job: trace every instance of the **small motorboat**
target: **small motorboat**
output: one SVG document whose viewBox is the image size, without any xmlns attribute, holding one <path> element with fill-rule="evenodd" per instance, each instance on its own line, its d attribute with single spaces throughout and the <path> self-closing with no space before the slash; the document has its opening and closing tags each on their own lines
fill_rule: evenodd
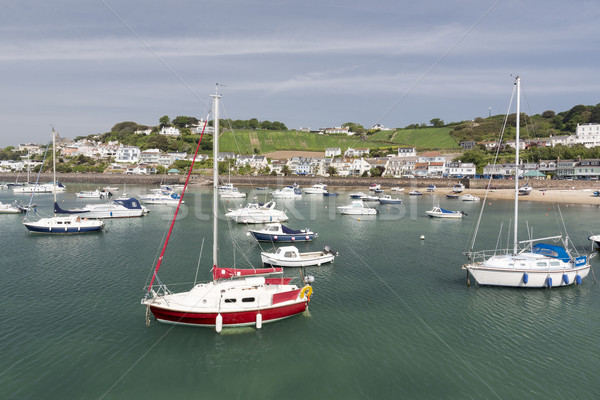
<svg viewBox="0 0 600 400">
<path fill-rule="evenodd" d="M 414 196 L 419 196 L 423 194 L 419 191 L 417 190 L 413 190 L 409 192 L 409 195 Z"/>
<path fill-rule="evenodd" d="M 528 195 L 531 193 L 532 189 L 532 188 L 528 183 L 520 188 L 519 187 L 518 194 L 521 195 Z"/>
<path fill-rule="evenodd" d="M 429 185 L 427 188 L 427 192 L 435 192 L 436 188 L 436 186 L 434 185 Z"/>
<path fill-rule="evenodd" d="M 450 194 L 446 194 L 446 198 L 451 199 L 459 199 L 460 195 L 456 194 L 452 194 L 448 193 Z"/>
<path fill-rule="evenodd" d="M 4 204 L 0 201 L 0 214 L 16 214 L 22 212 L 21 208 L 20 208 L 15 204 Z"/>
<path fill-rule="evenodd" d="M 376 205 L 380 204 L 379 203 L 379 199 L 381 199 L 377 196 L 366 195 L 366 196 L 361 197 L 360 200 L 369 206 Z"/>
<path fill-rule="evenodd" d="M 404 188 L 397 187 L 393 187 L 389 190 L 393 191 L 400 192 L 404 191 Z"/>
<path fill-rule="evenodd" d="M 262 204 L 255 202 L 248 202 L 245 207 L 236 209 L 230 209 L 228 213 L 225 214 L 225 217 L 229 218 L 238 223 L 259 223 L 282 222 L 288 220 L 288 217 L 284 211 L 275 209 L 276 203 L 270 200 L 269 202 Z"/>
<path fill-rule="evenodd" d="M 323 193 L 323 196 L 336 196 L 340 195 L 338 193 L 326 191 L 326 192 Z"/>
<path fill-rule="evenodd" d="M 463 194 L 465 195 L 461 195 L 460 198 L 463 201 L 479 201 L 480 199 L 479 197 L 469 194 Z"/>
<path fill-rule="evenodd" d="M 465 186 L 461 183 L 458 184 L 453 186 L 452 191 L 455 193 L 461 193 L 465 188 Z"/>
<path fill-rule="evenodd" d="M 593 241 L 596 245 L 596 246 L 600 248 L 600 235 L 592 235 L 588 237 L 588 240 Z"/>
<path fill-rule="evenodd" d="M 369 190 L 372 191 L 381 190 L 381 185 L 379 184 L 372 184 L 369 186 Z"/>
<path fill-rule="evenodd" d="M 82 191 L 77 193 L 76 196 L 79 198 L 96 198 L 101 199 L 105 198 L 108 194 L 109 193 L 101 191 L 97 189 L 94 191 Z"/>
<path fill-rule="evenodd" d="M 354 199 L 358 199 L 362 197 L 366 196 L 366 194 L 362 192 L 354 192 L 349 194 L 349 197 Z"/>
<path fill-rule="evenodd" d="M 264 264 L 268 265 L 284 267 L 296 267 L 319 266 L 325 263 L 333 262 L 337 253 L 333 251 L 326 245 L 322 251 L 300 253 L 295 246 L 285 246 L 277 249 L 276 253 L 261 252 L 261 259 Z"/>
<path fill-rule="evenodd" d="M 289 228 L 279 223 L 271 223 L 260 229 L 249 229 L 249 234 L 253 235 L 257 241 L 274 242 L 299 242 L 312 241 L 314 237 L 319 236 L 309 229 L 295 230 Z"/>
<path fill-rule="evenodd" d="M 256 187 L 256 190 L 268 190 L 268 187 Z"/>
<path fill-rule="evenodd" d="M 462 218 L 464 214 L 465 215 L 463 212 L 459 211 L 454 211 L 446 210 L 438 206 L 436 206 L 429 210 L 425 212 L 431 217 L 442 218 L 455 218 L 453 219 Z"/>
<path fill-rule="evenodd" d="M 297 199 L 302 197 L 302 193 L 300 189 L 292 187 L 293 186 L 286 186 L 281 189 L 277 190 L 276 190 L 271 193 L 273 198 L 278 199 Z"/>
<path fill-rule="evenodd" d="M 378 200 L 380 204 L 400 204 L 402 203 L 402 199 L 396 198 L 392 198 L 391 195 L 383 195 L 383 196 L 378 199 L 380 200 Z"/>
<path fill-rule="evenodd" d="M 369 207 L 361 200 L 353 200 L 349 205 L 341 206 L 336 207 L 341 214 L 350 215 L 372 215 L 377 214 L 377 210 L 373 208 Z"/>
<path fill-rule="evenodd" d="M 313 186 L 309 188 L 305 188 L 304 191 L 305 194 L 322 194 L 326 192 L 327 190 L 327 184 L 318 183 L 313 185 Z"/>
</svg>

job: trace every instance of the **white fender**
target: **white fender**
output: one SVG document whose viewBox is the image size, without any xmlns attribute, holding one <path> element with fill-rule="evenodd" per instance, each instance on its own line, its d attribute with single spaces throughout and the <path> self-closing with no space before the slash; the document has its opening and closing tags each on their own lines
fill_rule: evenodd
<svg viewBox="0 0 600 400">
<path fill-rule="evenodd" d="M 262 316 L 260 312 L 256 314 L 256 327 L 257 329 L 261 329 L 262 325 Z"/>
<path fill-rule="evenodd" d="M 222 314 L 218 314 L 216 318 L 216 323 L 215 328 L 217 333 L 219 333 L 222 331 L 223 319 L 221 315 Z"/>
</svg>

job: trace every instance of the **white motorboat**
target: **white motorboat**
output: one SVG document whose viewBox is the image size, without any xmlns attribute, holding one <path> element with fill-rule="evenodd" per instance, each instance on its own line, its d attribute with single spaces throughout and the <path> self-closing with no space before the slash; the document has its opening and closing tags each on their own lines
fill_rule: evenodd
<svg viewBox="0 0 600 400">
<path fill-rule="evenodd" d="M 291 229 L 280 223 L 271 223 L 260 229 L 249 229 L 249 234 L 253 235 L 257 241 L 277 243 L 282 242 L 301 242 L 312 241 L 314 237 L 319 236 L 308 228 L 299 230 Z"/>
<path fill-rule="evenodd" d="M 465 254 L 468 262 L 461 267 L 467 270 L 468 279 L 472 278 L 480 285 L 505 286 L 527 288 L 548 288 L 556 286 L 566 286 L 574 283 L 581 284 L 583 279 L 587 276 L 591 268 L 586 255 L 579 255 L 572 245 L 568 236 L 555 236 L 536 239 L 518 240 L 519 204 L 518 198 L 519 186 L 519 146 L 515 150 L 516 174 L 515 172 L 513 239 L 512 249 L 500 249 L 473 251 L 477 235 L 474 235 L 468 250 Z M 520 115 L 520 79 L 518 76 L 515 81 L 517 96 L 517 106 L 516 115 Z M 516 118 L 516 143 L 519 143 L 520 131 L 520 119 Z M 547 244 L 543 241 L 561 242 L 559 244 Z M 479 223 L 474 230 L 479 233 Z"/>
<path fill-rule="evenodd" d="M 438 206 L 436 206 L 429 210 L 425 212 L 431 217 L 440 218 L 451 218 L 455 219 L 463 217 L 464 213 L 460 211 L 454 211 L 446 210 Z"/>
<path fill-rule="evenodd" d="M 409 195 L 414 196 L 418 196 L 422 195 L 422 192 L 421 192 L 417 190 L 413 190 L 409 192 Z"/>
<path fill-rule="evenodd" d="M 480 198 L 471 194 L 463 194 L 465 195 L 461 195 L 460 198 L 463 201 L 479 201 L 480 199 Z"/>
<path fill-rule="evenodd" d="M 94 191 L 82 191 L 77 193 L 76 196 L 79 198 L 95 198 L 102 199 L 108 196 L 108 192 L 99 191 L 101 190 L 97 189 Z"/>
<path fill-rule="evenodd" d="M 303 190 L 304 194 L 323 194 L 327 192 L 327 185 L 322 183 L 318 183 L 309 188 L 306 188 Z"/>
<path fill-rule="evenodd" d="M 436 190 L 436 186 L 434 185 L 429 185 L 427 188 L 427 192 L 435 192 Z"/>
<path fill-rule="evenodd" d="M 376 205 L 380 203 L 380 197 L 376 196 L 368 195 L 364 195 L 366 196 L 362 196 L 360 199 L 369 206 Z"/>
<path fill-rule="evenodd" d="M 338 206 L 337 209 L 341 214 L 350 215 L 372 215 L 377 214 L 377 210 L 373 208 L 369 207 L 361 200 L 353 200 L 350 204 L 343 206 Z"/>
<path fill-rule="evenodd" d="M 465 187 L 462 183 L 458 183 L 458 184 L 453 186 L 452 189 L 453 192 L 456 193 L 461 193 L 465 188 Z"/>
<path fill-rule="evenodd" d="M 390 195 L 383 195 L 383 196 L 378 198 L 379 203 L 382 204 L 400 204 L 402 203 L 402 199 L 398 198 L 394 198 Z"/>
<path fill-rule="evenodd" d="M 175 192 L 171 190 L 155 189 L 151 189 L 151 193 L 140 196 L 140 201 L 146 204 L 155 204 L 176 206 L 179 202 L 180 194 Z M 182 203 L 186 203 L 183 200 Z"/>
<path fill-rule="evenodd" d="M 230 183 L 228 183 L 223 185 L 218 188 L 218 193 L 221 198 L 244 198 L 246 197 L 246 193 L 241 192 L 235 187 Z"/>
<path fill-rule="evenodd" d="M 294 246 L 284 246 L 278 248 L 275 253 L 265 252 L 261 252 L 261 259 L 264 264 L 267 265 L 283 267 L 296 267 L 319 266 L 326 263 L 333 262 L 337 253 L 332 251 L 327 245 L 322 251 L 312 252 L 301 252 Z"/>
<path fill-rule="evenodd" d="M 372 184 L 369 186 L 369 190 L 372 191 L 381 190 L 381 185 L 379 184 Z"/>
<path fill-rule="evenodd" d="M 225 217 L 229 218 L 238 223 L 259 223 L 280 222 L 284 222 L 288 220 L 288 217 L 285 212 L 275 209 L 276 202 L 270 201 L 264 204 L 253 202 L 248 203 L 245 207 L 236 209 L 230 209 L 228 213 L 225 214 Z"/>
<path fill-rule="evenodd" d="M 405 190 L 404 188 L 398 187 L 392 187 L 390 190 L 392 191 L 401 192 Z"/>
<path fill-rule="evenodd" d="M 5 204 L 1 202 L 0 203 L 0 214 L 16 214 L 22 212 L 22 211 L 19 207 L 14 204 Z"/>
<path fill-rule="evenodd" d="M 292 187 L 293 186 L 286 186 L 281 189 L 277 190 L 276 190 L 271 193 L 273 198 L 278 199 L 298 199 L 302 197 L 302 193 L 300 189 Z"/>
<path fill-rule="evenodd" d="M 350 194 L 349 192 L 349 197 L 355 199 L 359 199 L 365 196 L 366 196 L 366 194 L 362 192 L 351 192 Z"/>
<path fill-rule="evenodd" d="M 519 188 L 518 193 L 520 195 L 528 195 L 532 192 L 533 188 L 527 182 L 527 184 Z"/>
</svg>

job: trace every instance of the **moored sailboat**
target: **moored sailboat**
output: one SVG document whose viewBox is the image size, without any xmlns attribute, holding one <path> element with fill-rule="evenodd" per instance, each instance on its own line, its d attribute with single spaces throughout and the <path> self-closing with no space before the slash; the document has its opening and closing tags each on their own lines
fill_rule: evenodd
<svg viewBox="0 0 600 400">
<path fill-rule="evenodd" d="M 579 256 L 574 248 L 569 247 L 570 241 L 568 235 L 547 237 L 519 241 L 518 237 L 519 185 L 519 147 L 516 146 L 516 159 L 514 207 L 514 222 L 513 245 L 512 249 L 473 251 L 476 235 L 474 235 L 469 251 L 465 252 L 468 262 L 462 266 L 467 270 L 468 278 L 473 277 L 478 285 L 485 285 L 536 288 L 570 285 L 574 283 L 581 284 L 583 279 L 588 275 L 591 267 L 586 256 Z M 515 81 L 517 95 L 516 106 L 516 142 L 519 143 L 520 125 L 520 80 L 518 76 Z M 549 244 L 544 241 L 560 242 L 560 244 Z"/>
<path fill-rule="evenodd" d="M 213 250 L 212 281 L 195 285 L 188 291 L 173 293 L 163 284 L 159 282 L 158 287 L 153 286 L 165 252 L 179 209 L 178 205 L 171 223 L 171 228 L 164 243 L 162 252 L 155 267 L 145 297 L 142 302 L 158 321 L 165 323 L 212 327 L 219 333 L 223 327 L 254 326 L 261 328 L 263 323 L 273 322 L 299 314 L 307 310 L 312 288 L 309 284 L 299 287 L 290 283 L 290 278 L 284 278 L 282 268 L 241 269 L 233 268 L 223 268 L 218 266 L 218 221 L 217 217 L 218 205 L 218 168 L 213 167 Z M 216 94 L 211 96 L 213 100 L 214 128 L 213 155 L 217 159 L 218 147 L 219 118 L 218 113 L 220 95 Z M 181 197 L 183 199 L 195 160 L 194 156 Z M 277 278 L 268 278 L 263 275 L 278 274 Z M 304 282 L 311 283 L 311 277 L 306 277 Z M 203 132 L 196 151 L 196 155 L 203 136 Z"/>
</svg>

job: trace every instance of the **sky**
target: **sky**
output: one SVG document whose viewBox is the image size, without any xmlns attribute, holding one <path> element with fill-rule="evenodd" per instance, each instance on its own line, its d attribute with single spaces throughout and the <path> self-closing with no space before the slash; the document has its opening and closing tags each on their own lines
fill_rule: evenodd
<svg viewBox="0 0 600 400">
<path fill-rule="evenodd" d="M 566 111 L 578 104 L 595 105 L 600 103 L 600 1 L 594 0 L 447 0 L 351 0 L 164 0 L 0 0 L 0 147 L 30 142 L 48 143 L 53 125 L 61 137 L 75 137 L 107 132 L 118 122 L 129 121 L 154 126 L 163 115 L 206 117 L 209 95 L 215 92 L 217 82 L 222 98 L 221 118 L 281 121 L 290 129 L 335 127 L 350 121 L 368 128 L 378 123 L 390 128 L 430 122 L 434 118 L 452 122 L 507 113 L 515 75 L 521 76 L 523 95 L 522 111 L 534 115 L 547 110 Z"/>
</svg>

